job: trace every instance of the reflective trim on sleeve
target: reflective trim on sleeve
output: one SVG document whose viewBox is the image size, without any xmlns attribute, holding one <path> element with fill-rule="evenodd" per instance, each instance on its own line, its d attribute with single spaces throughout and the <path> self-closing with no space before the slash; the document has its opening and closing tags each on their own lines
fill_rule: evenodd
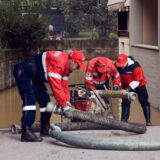
<svg viewBox="0 0 160 160">
<path fill-rule="evenodd" d="M 137 87 L 139 86 L 140 82 L 138 81 L 132 81 L 129 85 L 133 90 Z"/>
<path fill-rule="evenodd" d="M 42 55 L 42 63 L 44 71 L 44 74 L 47 81 L 48 79 L 47 74 L 46 61 L 46 56 L 47 52 L 44 52 Z"/>
<path fill-rule="evenodd" d="M 91 77 L 85 77 L 86 80 L 93 80 L 93 78 Z"/>
<path fill-rule="evenodd" d="M 86 80 L 91 81 L 94 79 L 91 77 L 86 77 Z"/>
<path fill-rule="evenodd" d="M 65 76 L 63 77 L 62 78 L 62 79 L 68 81 L 69 77 Z"/>
<path fill-rule="evenodd" d="M 119 71 L 118 73 L 117 71 L 116 76 L 113 77 L 117 78 L 119 77 Z"/>
<path fill-rule="evenodd" d="M 32 105 L 28 106 L 23 106 L 23 111 L 36 110 L 36 106 L 34 105 L 30 106 Z"/>
<path fill-rule="evenodd" d="M 40 108 L 40 112 L 46 112 L 46 107 L 42 107 L 44 108 Z"/>
<path fill-rule="evenodd" d="M 102 82 L 94 81 L 95 84 L 104 84 L 105 82 L 106 81 Z"/>
<path fill-rule="evenodd" d="M 56 73 L 48 72 L 48 77 L 52 77 L 60 80 L 62 79 L 62 76 Z"/>
</svg>

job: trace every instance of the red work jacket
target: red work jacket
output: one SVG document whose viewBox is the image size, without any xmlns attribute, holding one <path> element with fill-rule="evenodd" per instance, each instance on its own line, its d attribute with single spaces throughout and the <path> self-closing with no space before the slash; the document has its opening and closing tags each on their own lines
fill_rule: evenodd
<svg viewBox="0 0 160 160">
<path fill-rule="evenodd" d="M 48 81 L 50 85 L 54 96 L 58 104 L 63 107 L 67 105 L 66 102 L 70 100 L 70 91 L 68 86 L 69 70 L 69 54 L 59 51 L 46 51 L 48 52 L 44 52 L 42 56 L 42 62 L 45 74 L 45 76 Z"/>
<path fill-rule="evenodd" d="M 129 87 L 133 90 L 138 87 L 145 85 L 146 85 L 147 81 L 146 83 L 146 77 L 145 77 L 142 69 L 138 62 L 137 62 L 130 56 L 128 56 L 128 62 L 127 66 L 123 69 L 119 67 L 117 67 L 118 70 L 120 74 L 121 80 L 121 88 L 124 89 L 128 87 Z"/>
<path fill-rule="evenodd" d="M 87 66 L 85 76 L 85 82 L 86 84 L 90 84 L 91 85 L 87 87 L 91 89 L 91 90 L 95 90 L 96 89 L 94 85 L 98 84 L 99 85 L 103 84 L 102 85 L 112 77 L 113 83 L 113 85 L 118 85 L 119 87 L 120 83 L 120 77 L 118 72 L 112 60 L 109 59 L 104 57 L 103 58 L 107 59 L 107 71 L 100 76 L 99 76 L 100 74 L 97 69 L 97 59 L 100 57 L 95 57 L 97 58 L 94 58 L 87 63 Z"/>
</svg>

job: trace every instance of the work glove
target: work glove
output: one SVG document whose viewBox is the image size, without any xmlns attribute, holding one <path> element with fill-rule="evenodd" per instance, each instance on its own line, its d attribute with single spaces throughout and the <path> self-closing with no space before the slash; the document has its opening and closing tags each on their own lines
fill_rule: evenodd
<svg viewBox="0 0 160 160">
<path fill-rule="evenodd" d="M 130 92 L 132 89 L 128 86 L 125 90 L 128 92 Z"/>
<path fill-rule="evenodd" d="M 118 85 L 114 85 L 112 89 L 112 90 L 116 91 L 120 90 L 119 86 Z"/>
<path fill-rule="evenodd" d="M 70 101 L 67 101 L 67 106 L 68 106 L 72 107 L 72 103 L 71 105 Z"/>
<path fill-rule="evenodd" d="M 63 108 L 63 115 L 64 113 L 65 117 L 70 118 L 72 117 L 72 112 L 76 110 L 76 109 L 73 108 L 67 105 L 64 107 Z"/>
<path fill-rule="evenodd" d="M 66 105 L 63 109 L 63 111 L 64 113 L 70 111 L 71 111 L 72 107 L 71 107 L 68 105 Z"/>
</svg>

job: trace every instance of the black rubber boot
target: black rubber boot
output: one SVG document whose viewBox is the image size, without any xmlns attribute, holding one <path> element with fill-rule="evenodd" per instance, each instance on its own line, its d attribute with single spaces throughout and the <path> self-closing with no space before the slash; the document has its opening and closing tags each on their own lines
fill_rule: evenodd
<svg viewBox="0 0 160 160">
<path fill-rule="evenodd" d="M 146 125 L 148 126 L 152 126 L 152 124 L 150 118 L 151 117 L 150 106 L 149 105 L 147 106 L 142 107 L 143 109 L 144 114 L 146 121 Z"/>
<path fill-rule="evenodd" d="M 41 115 L 41 120 L 40 121 L 41 123 L 40 136 L 45 137 L 45 136 L 49 136 L 49 132 L 50 124 L 51 113 L 47 112 L 42 112 Z"/>
<path fill-rule="evenodd" d="M 49 136 L 49 131 L 50 125 L 49 121 L 44 121 L 46 122 L 41 122 L 41 125 L 40 136 L 43 137 Z"/>
<path fill-rule="evenodd" d="M 31 131 L 31 127 L 27 126 L 23 126 L 22 128 L 21 141 L 24 142 L 41 142 L 43 139 L 42 138 L 37 136 Z"/>
<path fill-rule="evenodd" d="M 128 121 L 130 112 L 130 108 L 128 107 L 122 107 L 122 114 L 121 121 L 129 122 Z"/>
</svg>

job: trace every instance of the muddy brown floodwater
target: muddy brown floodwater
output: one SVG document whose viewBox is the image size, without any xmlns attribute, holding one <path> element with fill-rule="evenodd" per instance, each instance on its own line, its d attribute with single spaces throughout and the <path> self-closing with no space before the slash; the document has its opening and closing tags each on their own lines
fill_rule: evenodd
<svg viewBox="0 0 160 160">
<path fill-rule="evenodd" d="M 21 112 L 21 108 L 22 102 L 18 93 L 17 87 L 14 87 L 1 92 L 0 93 L 0 129 L 5 128 L 10 128 L 13 123 L 20 124 Z M 139 101 L 134 101 L 131 106 L 130 117 L 129 121 L 132 122 L 136 122 L 145 124 L 145 120 L 144 117 L 143 112 L 139 103 L 137 102 Z M 151 120 L 154 126 L 155 125 L 160 125 L 160 111 L 157 110 L 153 108 L 151 108 Z M 61 117 L 57 115 L 52 115 L 51 122 L 61 122 Z M 37 106 L 36 121 L 37 122 L 38 122 L 40 117 L 38 104 Z M 114 110 L 116 116 L 116 109 L 117 105 L 113 104 L 113 112 Z M 63 118 L 63 121 L 68 121 L 67 119 Z M 50 99 L 53 101 L 54 101 L 52 98 Z"/>
<path fill-rule="evenodd" d="M 20 124 L 20 121 L 22 113 L 21 107 L 22 103 L 21 99 L 18 92 L 17 87 L 13 87 L 15 88 L 11 88 L 4 91 L 0 92 L 0 125 L 0 129 L 5 128 L 10 128 L 12 124 Z M 56 122 L 67 121 L 63 116 L 61 119 L 61 116 L 53 114 L 51 118 L 51 122 Z M 40 118 L 40 114 L 38 105 L 35 106 L 37 106 L 36 119 L 35 123 L 36 122 L 38 123 Z M 51 96 L 51 99 L 54 103 L 54 100 Z"/>
</svg>

